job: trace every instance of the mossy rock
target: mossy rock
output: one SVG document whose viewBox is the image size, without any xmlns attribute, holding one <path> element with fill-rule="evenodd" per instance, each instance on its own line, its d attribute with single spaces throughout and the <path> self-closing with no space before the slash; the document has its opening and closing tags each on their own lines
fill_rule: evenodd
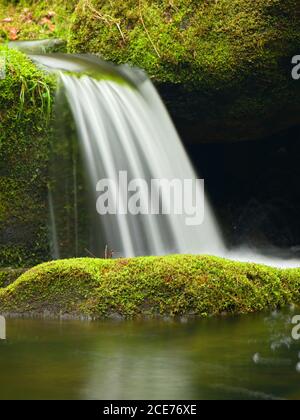
<svg viewBox="0 0 300 420">
<path fill-rule="evenodd" d="M 110 260 L 83 258 L 58 261 L 46 263 L 29 270 L 10 286 L 0 290 L 0 313 L 20 315 L 45 315 L 58 316 L 65 315 L 77 317 L 105 318 L 109 317 L 120 318 L 128 318 L 170 316 L 193 316 L 206 317 L 211 315 L 248 313 L 300 303 L 300 269 L 289 269 L 285 270 L 247 263 L 240 263 L 209 256 L 182 256 L 150 257 Z"/>
<path fill-rule="evenodd" d="M 49 258 L 47 226 L 48 222 L 47 199 L 47 170 L 50 136 L 49 123 L 52 105 L 52 97 L 55 81 L 40 70 L 23 54 L 0 46 L 0 56 L 5 59 L 5 76 L 0 81 L 0 267 L 13 266 L 32 266 Z"/>
<path fill-rule="evenodd" d="M 143 68 L 159 86 L 172 114 L 181 125 L 190 127 L 189 138 L 198 141 L 229 141 L 261 138 L 300 122 L 300 84 L 291 79 L 291 58 L 299 53 L 300 37 L 300 4 L 298 0 L 209 0 L 139 0 L 80 0 L 74 15 L 69 42 L 69 51 L 74 52 L 91 52 L 117 63 L 128 63 Z"/>
</svg>

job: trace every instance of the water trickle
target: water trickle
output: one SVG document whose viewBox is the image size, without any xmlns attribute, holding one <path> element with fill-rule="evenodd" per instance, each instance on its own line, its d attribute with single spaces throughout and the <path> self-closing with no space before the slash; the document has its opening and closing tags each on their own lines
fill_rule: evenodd
<svg viewBox="0 0 300 420">
<path fill-rule="evenodd" d="M 54 259 L 59 259 L 60 255 L 59 250 L 58 238 L 57 233 L 57 229 L 55 213 L 54 207 L 53 200 L 52 192 L 50 188 L 48 188 L 48 206 L 49 210 L 50 226 L 50 234 L 51 238 L 50 243 L 50 247 L 53 260 Z"/>
</svg>

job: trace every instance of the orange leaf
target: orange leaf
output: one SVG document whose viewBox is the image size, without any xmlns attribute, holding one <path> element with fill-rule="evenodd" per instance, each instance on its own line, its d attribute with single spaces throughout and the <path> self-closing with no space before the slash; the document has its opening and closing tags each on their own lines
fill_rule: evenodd
<svg viewBox="0 0 300 420">
<path fill-rule="evenodd" d="M 6 18 L 5 18 L 1 21 L 4 23 L 9 23 L 13 22 L 13 18 L 8 17 Z"/>
<path fill-rule="evenodd" d="M 10 28 L 9 31 L 9 39 L 13 41 L 18 39 L 18 32 L 19 32 L 16 28 L 12 27 L 14 28 Z"/>
<path fill-rule="evenodd" d="M 48 11 L 47 15 L 45 16 L 49 19 L 50 19 L 54 18 L 56 15 L 56 13 L 54 11 Z"/>
<path fill-rule="evenodd" d="M 51 20 L 49 18 L 45 17 L 40 20 L 40 25 L 47 25 L 52 24 Z"/>
</svg>

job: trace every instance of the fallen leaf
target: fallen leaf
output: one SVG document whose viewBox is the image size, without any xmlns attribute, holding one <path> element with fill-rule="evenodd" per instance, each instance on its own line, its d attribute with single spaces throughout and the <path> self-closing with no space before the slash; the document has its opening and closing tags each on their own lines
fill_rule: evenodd
<svg viewBox="0 0 300 420">
<path fill-rule="evenodd" d="M 18 29 L 14 28 L 10 28 L 9 31 L 9 38 L 12 42 L 13 41 L 18 39 L 18 31 L 19 33 Z"/>
<path fill-rule="evenodd" d="M 45 16 L 49 19 L 50 19 L 54 18 L 56 15 L 56 13 L 54 11 L 48 11 L 47 15 Z"/>
<path fill-rule="evenodd" d="M 47 25 L 52 24 L 51 20 L 49 18 L 45 17 L 41 19 L 39 23 L 41 24 L 39 25 Z"/>
<path fill-rule="evenodd" d="M 5 18 L 1 21 L 4 23 L 9 23 L 13 22 L 13 18 L 8 17 L 6 18 Z"/>
<path fill-rule="evenodd" d="M 53 24 L 51 20 L 46 17 L 42 18 L 40 22 L 39 21 L 40 25 L 47 26 L 50 31 L 53 32 L 55 29 L 55 24 Z"/>
<path fill-rule="evenodd" d="M 33 20 L 33 14 L 32 12 L 28 10 L 25 14 L 24 12 L 22 16 L 21 14 L 21 19 L 23 23 L 31 23 Z"/>
</svg>

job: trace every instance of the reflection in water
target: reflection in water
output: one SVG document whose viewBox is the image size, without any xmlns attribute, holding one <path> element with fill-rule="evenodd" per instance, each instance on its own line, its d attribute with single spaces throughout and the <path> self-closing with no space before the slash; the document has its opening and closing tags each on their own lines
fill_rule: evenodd
<svg viewBox="0 0 300 420">
<path fill-rule="evenodd" d="M 186 323 L 161 321 L 151 322 L 67 322 L 31 320 L 8 320 L 8 340 L 0 343 L 0 398 L 40 399 L 44 398 L 67 399 L 300 399 L 300 357 L 300 343 L 291 339 L 291 311 L 240 317 L 192 321 Z"/>
<path fill-rule="evenodd" d="M 183 397 L 186 399 L 191 392 L 188 374 L 184 369 L 187 361 L 184 360 L 180 363 L 165 352 L 160 352 L 160 354 L 146 354 L 145 356 L 132 353 L 131 356 L 128 352 L 116 351 L 111 358 L 108 359 L 106 365 L 99 365 L 98 360 L 94 359 L 94 372 L 88 380 L 81 396 L 85 399 L 118 399 L 121 397 L 125 399 L 129 399 L 133 398 L 142 399 L 148 394 L 154 398 L 159 398 L 163 394 L 167 400 L 174 398 L 179 399 Z"/>
<path fill-rule="evenodd" d="M 280 398 L 273 396 L 275 395 L 267 394 L 262 392 L 252 391 L 251 390 L 239 387 L 230 386 L 222 385 L 221 384 L 213 387 L 217 390 L 222 391 L 228 393 L 229 393 L 233 396 L 230 398 L 234 399 L 239 396 L 239 399 L 262 400 L 284 400 L 284 398 Z"/>
</svg>

